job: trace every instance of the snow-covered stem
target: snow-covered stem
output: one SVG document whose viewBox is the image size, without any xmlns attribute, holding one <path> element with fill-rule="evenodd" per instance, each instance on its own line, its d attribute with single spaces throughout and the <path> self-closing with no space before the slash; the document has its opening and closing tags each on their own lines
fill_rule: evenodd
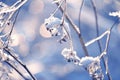
<svg viewBox="0 0 120 80">
<path fill-rule="evenodd" d="M 93 39 L 90 41 L 86 43 L 85 42 L 85 46 L 88 46 L 96 41 L 100 40 L 101 39 L 106 35 L 109 35 L 110 34 L 110 30 L 108 30 L 106 31 L 98 37 Z"/>
<path fill-rule="evenodd" d="M 6 63 L 16 71 L 22 78 L 26 80 L 27 78 L 15 67 L 8 61 L 3 61 Z"/>
<path fill-rule="evenodd" d="M 87 49 L 84 43 L 84 41 L 81 34 L 79 29 L 77 25 L 75 25 L 67 13 L 65 14 L 66 18 L 71 25 L 78 35 L 80 40 L 80 42 L 85 53 L 85 56 L 89 56 Z M 60 7 L 60 10 L 63 14 L 64 11 L 63 7 Z M 56 3 L 57 6 L 59 6 L 59 3 Z"/>
<path fill-rule="evenodd" d="M 95 18 L 95 24 L 96 28 L 97 38 L 99 35 L 99 28 L 98 21 L 97 10 L 95 5 L 93 1 L 94 0 L 90 0 L 90 1 L 92 5 Z M 102 50 L 102 46 L 99 40 L 97 41 L 100 52 L 101 54 Z"/>
<path fill-rule="evenodd" d="M 11 12 L 13 12 L 17 10 L 28 1 L 26 0 L 19 0 L 10 7 L 1 8 L 0 10 L 0 14 Z"/>
<path fill-rule="evenodd" d="M 93 7 L 93 9 L 95 17 L 96 26 L 97 38 L 99 35 L 99 28 L 98 21 L 97 10 L 95 5 L 93 1 L 94 0 L 90 0 Z M 104 67 L 107 67 L 107 70 L 109 68 L 107 66 L 109 65 L 107 63 L 106 65 L 106 60 L 103 56 L 102 59 Z M 100 52 L 101 54 L 102 50 L 102 46 L 100 40 L 97 41 Z M 113 80 L 112 79 L 109 73 L 108 72 L 107 76 L 109 80 Z"/>
<path fill-rule="evenodd" d="M 5 29 L 7 24 L 9 23 L 7 22 L 12 22 L 13 21 L 13 24 L 11 29 L 9 29 L 11 30 L 6 33 L 0 36 L 0 40 L 1 38 L 6 38 L 7 35 L 7 41 L 3 41 L 1 39 L 2 42 L 2 47 L 0 49 L 4 50 L 4 51 L 8 53 L 6 54 L 9 54 L 15 61 L 16 62 L 21 65 L 24 69 L 24 71 L 25 69 L 27 73 L 28 73 L 32 80 L 36 80 L 36 79 L 33 75 L 29 70 L 26 65 L 25 65 L 14 55 L 16 54 L 12 52 L 11 49 L 7 48 L 9 47 L 9 40 L 11 39 L 9 39 L 11 35 L 16 21 L 19 11 L 18 10 L 28 1 L 26 0 L 19 0 L 11 6 L 7 6 L 7 5 L 1 2 L 0 3 L 2 6 L 2 8 L 0 10 L 0 15 L 4 14 L 5 12 L 5 15 L 8 15 L 8 17 L 5 17 L 5 20 L 4 17 L 2 17 L 3 19 L 2 23 L 3 23 L 1 27 L 1 31 L 0 32 L 1 32 Z M 17 68 L 13 66 L 14 65 L 9 62 L 10 61 L 5 60 L 6 63 L 11 67 L 20 75 L 26 80 L 27 80 L 29 79 L 25 78 L 24 74 L 20 72 Z M 12 19 L 16 11 L 18 11 L 18 12 L 15 17 L 14 20 L 14 21 Z"/>
<path fill-rule="evenodd" d="M 55 14 L 59 9 L 64 2 L 66 0 L 62 0 L 60 4 L 59 5 L 51 15 L 52 16 L 56 15 Z"/>
<path fill-rule="evenodd" d="M 29 70 L 26 65 L 22 63 L 19 59 L 12 54 L 13 52 L 12 53 L 10 49 L 6 47 L 4 50 L 17 61 L 27 72 L 31 77 L 33 80 L 37 80 L 36 79 L 33 75 Z"/>
</svg>

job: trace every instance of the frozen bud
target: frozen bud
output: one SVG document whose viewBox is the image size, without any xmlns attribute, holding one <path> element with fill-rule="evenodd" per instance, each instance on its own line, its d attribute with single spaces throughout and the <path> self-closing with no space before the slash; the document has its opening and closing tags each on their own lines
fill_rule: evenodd
<svg viewBox="0 0 120 80">
<path fill-rule="evenodd" d="M 103 76 L 104 77 L 102 73 L 102 70 L 100 64 L 100 58 L 98 57 L 83 57 L 82 59 L 81 57 L 80 64 L 79 65 L 83 66 L 89 73 L 91 77 L 95 78 L 93 79 L 103 80 Z"/>
<path fill-rule="evenodd" d="M 52 36 L 57 36 L 61 33 L 59 33 L 57 28 L 50 28 L 47 30 L 49 30 Z"/>
<path fill-rule="evenodd" d="M 61 43 L 64 42 L 68 42 L 66 41 L 70 38 L 68 37 L 71 36 L 71 35 L 68 23 L 66 22 L 65 21 L 63 26 L 62 24 L 62 33 L 61 31 L 62 35 L 60 39 L 60 40 L 57 41 Z"/>
<path fill-rule="evenodd" d="M 97 57 L 93 58 L 95 57 L 90 57 L 86 56 L 86 57 L 81 58 L 80 63 L 80 65 L 84 66 L 85 68 L 89 66 L 91 63 L 96 62 L 100 62 L 99 58 Z"/>
<path fill-rule="evenodd" d="M 73 50 L 65 48 L 61 51 L 63 52 L 61 53 L 68 62 L 75 62 L 73 63 L 78 64 L 79 62 L 79 58 L 76 54 L 76 51 L 71 51 Z"/>
<path fill-rule="evenodd" d="M 100 63 L 98 62 L 92 62 L 92 63 L 88 65 L 87 69 L 89 72 L 89 74 L 94 74 L 100 67 Z"/>
<path fill-rule="evenodd" d="M 69 39 L 70 34 L 71 36 L 70 31 L 69 24 L 67 22 L 53 16 L 50 16 L 47 20 L 46 18 L 44 24 L 45 26 L 47 31 L 49 31 L 50 35 L 53 36 L 60 36 L 61 37 L 60 40 L 58 40 L 60 43 L 68 41 L 66 40 Z"/>
<path fill-rule="evenodd" d="M 46 26 L 46 28 L 50 28 L 54 27 L 58 28 L 61 23 L 61 19 L 57 18 L 53 16 L 50 16 L 47 20 L 46 18 L 44 23 Z"/>
<path fill-rule="evenodd" d="M 100 62 L 92 62 L 87 68 L 88 71 L 91 77 L 95 78 L 93 79 L 103 80 L 104 76 L 102 72 L 101 65 L 100 67 Z"/>
<path fill-rule="evenodd" d="M 51 33 L 51 36 L 56 36 L 60 35 L 60 31 L 59 27 L 60 29 L 61 20 L 60 19 L 53 16 L 50 16 L 47 20 L 46 18 L 44 23 L 46 27 L 47 28 L 45 29 Z"/>
<path fill-rule="evenodd" d="M 112 16 L 116 16 L 120 17 L 120 11 L 115 11 L 117 12 L 110 12 L 109 15 Z"/>
<path fill-rule="evenodd" d="M 64 48 L 62 51 L 62 55 L 66 58 L 73 57 L 76 55 L 76 51 L 72 51 L 71 49 Z"/>
</svg>

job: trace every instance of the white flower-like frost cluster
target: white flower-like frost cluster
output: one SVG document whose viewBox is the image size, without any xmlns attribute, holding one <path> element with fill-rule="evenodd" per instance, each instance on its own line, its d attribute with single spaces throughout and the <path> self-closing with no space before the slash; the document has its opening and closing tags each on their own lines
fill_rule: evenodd
<svg viewBox="0 0 120 80">
<path fill-rule="evenodd" d="M 101 80 L 99 79 L 103 79 L 104 75 L 103 77 L 102 70 L 100 64 L 100 60 L 99 56 L 97 57 L 86 57 L 88 56 L 81 58 L 80 63 L 81 66 L 83 67 L 89 72 L 90 76 L 91 76 L 96 79 Z"/>
<path fill-rule="evenodd" d="M 83 57 L 80 59 L 77 55 L 76 51 L 71 51 L 73 50 L 65 48 L 61 51 L 63 52 L 61 53 L 65 59 L 69 62 L 73 62 L 73 63 L 78 65 L 84 68 L 89 72 L 90 76 L 91 76 L 96 79 L 101 79 L 102 78 L 103 80 L 104 75 L 103 77 L 102 70 L 100 64 L 100 59 L 101 57 L 100 56 L 96 57 L 91 57 L 89 56 Z"/>
<path fill-rule="evenodd" d="M 117 12 L 110 12 L 109 14 L 110 16 L 114 16 L 115 17 L 116 16 L 120 18 L 120 11 L 115 11 Z"/>
<path fill-rule="evenodd" d="M 71 51 L 73 50 L 65 48 L 61 51 L 63 52 L 61 53 L 65 59 L 69 62 L 73 62 L 75 64 L 79 64 L 80 59 L 79 58 L 76 53 L 76 51 Z"/>
<path fill-rule="evenodd" d="M 50 18 L 45 19 L 45 22 L 44 23 L 46 27 L 47 31 L 49 31 L 52 37 L 53 36 L 59 36 L 62 38 L 58 41 L 61 43 L 62 43 L 62 41 L 66 42 L 68 38 L 68 34 L 70 34 L 70 31 L 68 23 L 65 21 L 62 23 L 62 20 L 53 16 L 48 17 Z"/>
</svg>

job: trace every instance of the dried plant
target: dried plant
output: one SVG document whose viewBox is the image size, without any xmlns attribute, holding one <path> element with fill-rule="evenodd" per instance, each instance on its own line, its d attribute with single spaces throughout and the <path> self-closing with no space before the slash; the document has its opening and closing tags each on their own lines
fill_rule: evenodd
<svg viewBox="0 0 120 80">
<path fill-rule="evenodd" d="M 107 76 L 108 78 L 108 80 L 112 80 L 112 78 L 110 75 L 108 64 L 107 56 L 108 52 L 108 48 L 110 39 L 110 36 L 112 32 L 113 27 L 116 25 L 119 19 L 117 19 L 113 25 L 108 29 L 100 35 L 99 30 L 98 20 L 97 11 L 95 4 L 93 0 L 90 0 L 93 9 L 95 21 L 96 31 L 96 38 L 93 39 L 85 43 L 81 33 L 81 14 L 85 1 L 83 0 L 82 1 L 80 8 L 79 15 L 79 26 L 75 25 L 74 23 L 68 14 L 67 9 L 67 0 L 53 0 L 53 2 L 52 3 L 57 5 L 57 7 L 48 18 L 46 18 L 44 22 L 45 28 L 49 33 L 50 37 L 54 37 L 58 36 L 61 38 L 58 40 L 57 41 L 61 44 L 67 43 L 70 46 L 64 48 L 61 52 L 61 54 L 65 59 L 65 60 L 85 69 L 85 71 L 87 71 L 92 79 L 93 80 L 104 80 L 104 77 Z M 0 2 L 0 80 L 37 80 L 27 67 L 19 58 L 12 47 L 10 47 L 11 37 L 16 20 L 19 14 L 19 12 L 20 8 L 29 0 L 18 0 L 13 4 L 11 6 L 6 4 L 1 1 Z M 78 52 L 74 49 L 73 42 L 72 32 L 70 27 L 74 27 L 72 29 L 74 29 L 79 38 L 81 45 L 85 55 L 84 57 L 79 57 L 78 54 L 80 52 Z M 94 57 L 89 55 L 87 48 L 87 47 L 96 42 L 97 42 L 99 47 L 100 54 L 98 56 Z M 108 14 L 111 16 L 115 16 L 120 17 L 120 11 L 116 12 L 112 12 Z M 106 37 L 105 46 L 103 50 L 102 49 L 102 43 L 99 41 L 104 38 L 102 37 Z M 60 18 L 59 18 L 56 16 L 55 15 L 57 11 L 58 11 L 60 10 L 62 14 Z M 104 72 L 101 66 L 101 63 L 103 63 L 106 71 L 106 75 L 104 75 Z M 5 31 L 8 26 L 9 28 L 9 29 L 6 33 Z"/>
<path fill-rule="evenodd" d="M 61 53 L 63 56 L 67 61 L 67 62 L 71 62 L 81 67 L 82 67 L 89 73 L 93 80 L 104 80 L 104 76 L 105 76 L 103 73 L 101 66 L 102 58 L 103 60 L 104 66 L 106 70 L 106 73 L 108 77 L 108 80 L 112 80 L 112 79 L 109 72 L 108 64 L 108 60 L 106 59 L 107 57 L 108 52 L 107 52 L 109 44 L 110 36 L 112 28 L 114 27 L 118 20 L 113 24 L 111 28 L 107 30 L 102 34 L 100 36 L 99 31 L 99 29 L 97 13 L 96 7 L 93 1 L 91 0 L 90 0 L 92 5 L 95 17 L 96 23 L 96 27 L 97 37 L 86 43 L 84 41 L 81 34 L 80 27 L 81 22 L 80 19 L 82 18 L 79 18 L 79 27 L 73 23 L 73 22 L 67 13 L 67 9 L 66 11 L 67 6 L 67 2 L 66 1 L 68 0 L 53 0 L 53 3 L 57 5 L 57 8 L 52 14 L 49 18 L 45 19 L 45 21 L 44 23 L 46 27 L 47 31 L 49 31 L 52 36 L 58 36 L 62 35 L 60 42 L 61 44 L 61 41 L 64 41 L 68 43 L 69 44 L 69 48 L 64 48 Z M 77 54 L 79 53 L 75 51 L 73 45 L 71 34 L 70 26 L 72 26 L 74 30 L 75 30 L 78 35 L 83 49 L 85 53 L 85 57 L 80 58 Z M 88 52 L 86 47 L 92 44 L 97 41 L 98 43 L 99 48 L 100 52 L 100 53 L 101 54 L 96 57 L 89 56 Z M 107 38 L 105 42 L 106 43 L 105 46 L 104 50 L 102 50 L 102 46 L 100 45 L 103 44 L 99 41 L 104 37 L 106 36 Z M 54 16 L 55 14 L 59 9 L 62 13 L 62 15 L 61 19 L 58 18 Z M 112 16 L 118 16 L 119 18 L 119 12 L 113 12 L 108 15 Z M 82 8 L 84 3 L 84 0 L 82 0 L 82 3 L 80 8 L 79 17 L 81 17 Z"/>
<path fill-rule="evenodd" d="M 17 15 L 18 17 L 19 9 L 28 1 L 26 0 L 20 0 L 16 1 L 13 5 L 9 6 L 6 4 L 2 2 L 0 2 L 0 7 L 1 5 L 0 10 L 0 34 L 1 32 L 0 39 L 0 80 L 20 80 L 25 79 L 23 80 L 28 80 L 33 79 L 31 80 L 36 80 L 34 76 L 32 74 L 28 69 L 18 57 L 11 47 L 9 45 L 11 34 L 13 30 L 14 25 L 16 21 Z M 11 27 L 9 31 L 6 33 L 3 31 L 7 28 L 5 27 Z M 19 77 L 14 76 L 16 73 Z M 24 75 L 25 72 L 28 75 Z"/>
</svg>

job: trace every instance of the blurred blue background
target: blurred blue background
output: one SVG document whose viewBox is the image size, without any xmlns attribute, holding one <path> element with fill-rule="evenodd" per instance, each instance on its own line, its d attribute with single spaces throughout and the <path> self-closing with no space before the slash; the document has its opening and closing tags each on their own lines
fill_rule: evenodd
<svg viewBox="0 0 120 80">
<path fill-rule="evenodd" d="M 60 38 L 56 37 L 46 38 L 40 35 L 41 31 L 41 26 L 44 22 L 44 20 L 50 16 L 50 14 L 58 7 L 54 4 L 52 4 L 52 0 L 28 0 L 28 2 L 21 8 L 19 16 L 18 16 L 12 36 L 13 41 L 12 42 L 11 46 L 14 47 L 15 50 L 18 54 L 20 58 L 28 67 L 32 73 L 36 76 L 38 80 L 91 80 L 91 79 L 88 73 L 82 68 L 78 66 L 71 63 L 67 63 L 61 54 L 62 49 L 66 47 L 67 43 L 60 44 L 56 41 Z M 120 0 L 93 0 L 97 9 L 98 19 L 99 29 L 101 34 L 106 30 L 111 27 L 114 22 L 118 17 L 113 17 L 109 16 L 109 12 L 119 11 L 120 9 Z M 113 80 L 119 80 L 120 78 L 120 60 L 119 56 L 120 42 L 120 28 L 119 23 L 117 26 L 113 28 L 110 41 L 108 52 L 108 63 L 111 75 Z M 96 33 L 95 20 L 93 9 L 90 0 L 85 0 L 82 11 L 81 20 L 81 32 L 85 42 L 86 42 L 96 37 Z M 79 23 L 79 9 L 82 0 L 67 0 L 67 8 L 68 14 L 77 26 Z M 72 39 L 73 37 L 74 48 L 77 52 L 80 57 L 81 57 L 85 56 L 80 44 L 79 39 L 76 33 L 72 28 L 70 25 L 72 32 Z M 88 50 L 90 55 L 95 57 L 96 56 L 100 54 L 99 49 L 97 43 L 95 43 L 87 47 Z M 0 0 L 4 2 L 5 3 L 10 5 L 16 1 L 17 0 Z M 102 48 L 104 49 L 106 37 L 101 40 L 102 44 Z M 57 17 L 61 18 L 62 14 L 59 10 L 55 15 Z M 103 66 L 103 73 L 105 74 L 105 70 Z M 106 76 L 105 76 L 105 80 L 107 80 Z"/>
</svg>

